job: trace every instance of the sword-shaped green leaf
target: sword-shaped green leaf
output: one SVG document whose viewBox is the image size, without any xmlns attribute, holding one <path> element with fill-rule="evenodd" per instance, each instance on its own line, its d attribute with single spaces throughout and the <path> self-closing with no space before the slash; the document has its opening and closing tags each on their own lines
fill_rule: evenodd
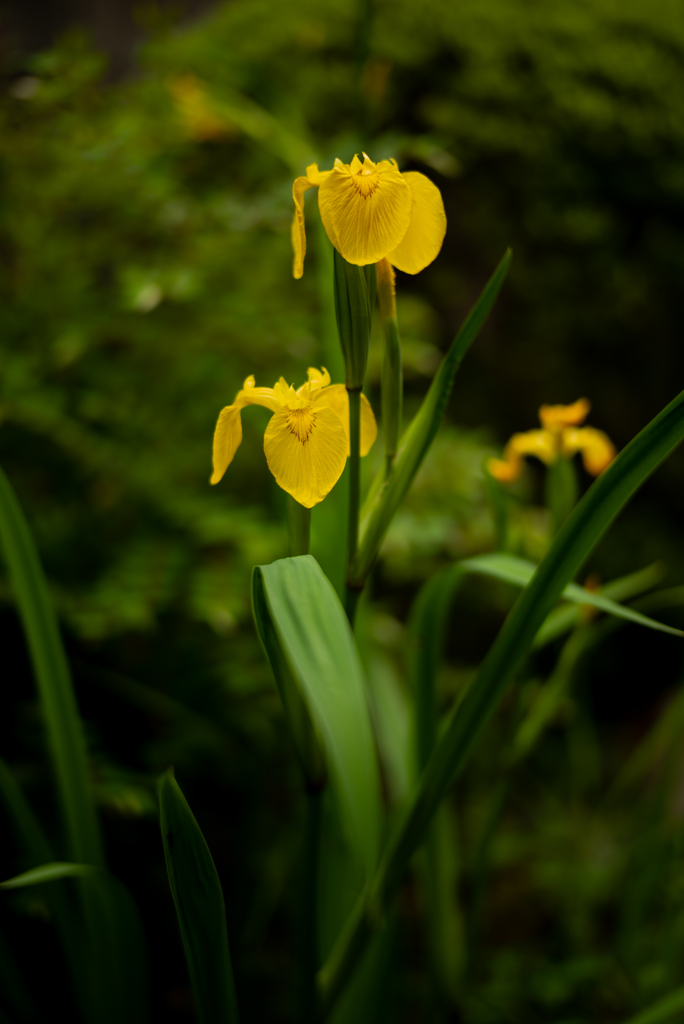
<svg viewBox="0 0 684 1024">
<path fill-rule="evenodd" d="M 537 568 L 535 564 L 519 557 L 505 554 L 487 554 L 461 561 L 457 568 L 473 573 L 492 577 L 524 588 L 531 580 Z M 684 636 L 684 632 L 661 623 L 614 601 L 604 594 L 591 591 L 574 583 L 569 583 L 563 590 L 561 596 L 568 601 L 580 605 L 588 605 L 606 613 L 655 630 L 679 636 Z"/>
<path fill-rule="evenodd" d="M 197 822 L 174 776 L 173 769 L 169 768 L 159 779 L 160 822 L 168 877 L 177 915 L 199 1021 L 203 1024 L 238 1024 L 238 1010 L 229 947 L 222 889 L 211 854 Z"/>
<path fill-rule="evenodd" d="M 362 508 L 359 547 L 351 566 L 348 582 L 354 586 L 362 585 L 376 557 L 381 544 L 394 515 L 409 489 L 438 430 L 449 396 L 455 375 L 465 355 L 488 316 L 509 269 L 512 253 L 508 250 L 473 307 L 444 357 L 419 410 L 402 438 L 390 476 L 385 480 L 384 466 L 377 477 Z"/>
<path fill-rule="evenodd" d="M 321 740 L 338 807 L 350 846 L 369 876 L 375 869 L 379 852 L 381 812 L 379 777 L 367 702 L 363 669 L 345 612 L 334 589 L 314 558 L 309 555 L 277 561 L 254 569 L 252 592 L 254 614 L 258 632 L 276 677 L 282 674 L 284 665 L 298 688 Z"/>
<path fill-rule="evenodd" d="M 683 391 L 624 449 L 581 499 L 557 534 L 547 554 L 514 605 L 462 703 L 449 722 L 426 767 L 413 800 L 388 843 L 370 893 L 357 904 L 329 958 L 319 973 L 319 983 L 325 1011 L 329 1009 L 341 992 L 374 931 L 378 908 L 386 907 L 413 853 L 423 842 L 435 812 L 457 773 L 461 770 L 481 732 L 530 647 L 545 618 L 624 505 L 662 461 L 684 440 L 684 395 Z"/>
</svg>

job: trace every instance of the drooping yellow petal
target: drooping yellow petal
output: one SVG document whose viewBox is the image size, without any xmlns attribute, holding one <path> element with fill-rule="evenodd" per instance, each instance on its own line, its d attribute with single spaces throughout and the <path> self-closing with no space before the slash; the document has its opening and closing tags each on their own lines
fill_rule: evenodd
<svg viewBox="0 0 684 1024">
<path fill-rule="evenodd" d="M 559 431 L 571 426 L 577 426 L 583 423 L 591 407 L 591 403 L 584 397 L 569 405 L 542 405 L 539 410 L 540 422 L 545 429 Z"/>
<path fill-rule="evenodd" d="M 240 406 L 232 405 L 223 409 L 219 416 L 214 433 L 212 458 L 213 464 L 213 472 L 210 480 L 210 484 L 216 484 L 220 481 L 231 462 L 242 440 L 242 430 L 240 414 Z"/>
<path fill-rule="evenodd" d="M 333 410 L 317 403 L 310 403 L 307 407 L 300 409 L 281 408 L 271 419 L 265 433 L 264 448 L 269 467 L 279 485 L 302 505 L 310 509 L 325 498 L 341 475 L 347 459 L 347 439 L 341 420 Z"/>
<path fill-rule="evenodd" d="M 333 410 L 343 424 L 346 440 L 346 455 L 350 455 L 349 428 L 349 404 L 347 388 L 342 384 L 328 387 L 316 394 L 314 398 L 316 409 L 324 406 Z M 377 436 L 377 424 L 371 406 L 364 394 L 361 395 L 360 453 L 362 457 L 368 453 Z"/>
<path fill-rule="evenodd" d="M 387 253 L 387 259 L 398 269 L 410 274 L 417 274 L 432 262 L 440 251 L 446 231 L 446 217 L 440 191 L 428 178 L 417 172 L 405 172 L 403 177 L 409 188 L 412 198 L 411 218 L 408 228 L 401 241 L 392 251 Z"/>
<path fill-rule="evenodd" d="M 377 262 L 376 268 L 377 274 L 378 295 L 379 305 L 382 317 L 396 317 L 395 288 L 395 276 L 393 268 L 389 261 L 386 257 Z"/>
<path fill-rule="evenodd" d="M 295 280 L 303 277 L 303 267 L 306 250 L 306 242 L 304 208 L 304 193 L 316 185 L 306 176 L 298 176 L 293 183 L 293 196 L 295 207 L 291 228 L 291 235 L 294 255 L 293 268 L 293 273 Z"/>
<path fill-rule="evenodd" d="M 395 162 L 386 160 L 375 164 L 365 156 L 363 164 L 356 157 L 350 166 L 336 160 L 335 167 L 319 187 L 319 206 L 324 226 L 333 245 L 349 263 L 361 266 L 376 262 L 396 248 L 408 229 L 411 216 L 411 193 Z"/>
<path fill-rule="evenodd" d="M 554 435 L 546 430 L 533 430 L 527 432 L 514 434 L 507 444 L 505 458 L 517 455 L 532 455 L 549 465 L 557 458 L 558 448 Z"/>
<path fill-rule="evenodd" d="M 306 169 L 306 176 L 297 177 L 293 185 L 293 196 L 295 207 L 291 228 L 291 235 L 294 255 L 293 272 L 295 279 L 301 278 L 303 274 L 303 266 L 306 249 L 306 243 L 304 209 L 304 194 L 308 189 L 319 186 L 330 175 L 330 171 L 318 171 L 318 164 L 311 164 Z"/>
<path fill-rule="evenodd" d="M 521 473 L 523 463 L 521 457 L 513 455 L 512 457 L 502 459 L 494 458 L 490 458 L 487 463 L 487 469 L 491 476 L 502 483 L 511 483 L 518 479 Z"/>
<path fill-rule="evenodd" d="M 564 454 L 571 455 L 578 451 L 582 452 L 582 457 L 585 468 L 589 474 L 596 476 L 600 475 L 614 459 L 617 453 L 614 445 L 605 433 L 592 427 L 570 428 L 564 431 L 562 439 Z"/>
<path fill-rule="evenodd" d="M 224 408 L 221 412 L 216 425 L 213 442 L 213 471 L 210 481 L 212 485 L 219 482 L 233 459 L 242 439 L 242 430 L 240 414 L 241 409 L 250 404 L 258 404 L 275 412 L 281 405 L 276 399 L 272 388 L 256 388 L 254 376 L 250 376 L 245 381 L 242 389 L 237 395 L 232 405 Z"/>
</svg>

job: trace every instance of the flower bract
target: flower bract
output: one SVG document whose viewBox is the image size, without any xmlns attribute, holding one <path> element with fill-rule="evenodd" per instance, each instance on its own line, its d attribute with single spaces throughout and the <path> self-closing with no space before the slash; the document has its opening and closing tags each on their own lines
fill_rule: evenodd
<svg viewBox="0 0 684 1024">
<path fill-rule="evenodd" d="M 493 477 L 503 483 L 509 483 L 517 480 L 522 471 L 524 455 L 535 456 L 548 465 L 560 457 L 571 458 L 576 452 L 581 452 L 585 468 L 591 475 L 598 476 L 615 459 L 616 449 L 605 433 L 594 428 L 581 426 L 590 410 L 590 402 L 583 398 L 569 405 L 543 405 L 538 412 L 542 428 L 512 435 L 507 444 L 502 459 L 491 458 L 486 467 Z"/>
<path fill-rule="evenodd" d="M 362 161 L 355 155 L 350 165 L 336 159 L 332 170 L 320 172 L 316 163 L 307 167 L 306 175 L 296 178 L 293 187 L 295 210 L 292 227 L 295 278 L 302 277 L 306 243 L 304 213 L 304 192 L 317 186 L 320 213 L 327 235 L 334 246 L 348 263 L 363 266 L 387 258 L 393 266 L 410 274 L 416 274 L 432 262 L 440 251 L 446 230 L 446 218 L 440 190 L 425 176 L 417 172 L 400 173 L 395 160 L 385 160 L 375 163 L 364 152 Z"/>
<path fill-rule="evenodd" d="M 242 440 L 241 410 L 248 405 L 260 405 L 273 412 L 265 433 L 264 448 L 268 465 L 278 484 L 302 505 L 309 509 L 324 499 L 341 475 L 349 453 L 349 406 L 347 390 L 344 385 L 331 385 L 327 369 L 308 368 L 308 381 L 296 390 L 281 377 L 273 388 L 256 387 L 254 375 L 247 378 L 232 404 L 221 410 L 214 433 L 212 485 L 220 482 Z M 366 455 L 375 440 L 377 429 L 373 412 L 366 398 L 361 395 L 361 456 Z"/>
</svg>

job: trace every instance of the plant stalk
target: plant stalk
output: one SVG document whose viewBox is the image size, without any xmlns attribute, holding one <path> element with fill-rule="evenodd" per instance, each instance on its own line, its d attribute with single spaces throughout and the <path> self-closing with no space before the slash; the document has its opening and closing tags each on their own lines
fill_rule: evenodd
<svg viewBox="0 0 684 1024">
<path fill-rule="evenodd" d="M 288 494 L 287 499 L 287 519 L 289 539 L 289 551 L 291 557 L 309 554 L 310 543 L 311 510 L 303 506 Z"/>
<path fill-rule="evenodd" d="M 361 388 L 347 388 L 349 403 L 349 426 L 350 446 L 349 469 L 349 502 L 347 548 L 347 569 L 349 569 L 356 554 L 358 543 L 360 504 L 360 432 Z M 353 625 L 354 616 L 360 590 L 354 587 L 350 587 L 347 581 L 345 607 L 350 621 Z"/>
</svg>

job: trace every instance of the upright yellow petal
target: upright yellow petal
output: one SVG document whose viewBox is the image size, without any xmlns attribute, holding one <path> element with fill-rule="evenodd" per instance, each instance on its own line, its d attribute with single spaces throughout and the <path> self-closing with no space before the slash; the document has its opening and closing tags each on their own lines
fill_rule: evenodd
<svg viewBox="0 0 684 1024">
<path fill-rule="evenodd" d="M 334 411 L 341 421 L 345 431 L 347 450 L 347 457 L 350 453 L 349 430 L 349 408 L 348 393 L 346 387 L 341 385 L 333 385 L 322 390 L 314 396 L 315 408 L 326 407 Z M 365 395 L 361 394 L 361 416 L 360 453 L 362 457 L 368 453 L 377 436 L 377 424 L 371 407 Z"/>
<path fill-rule="evenodd" d="M 614 459 L 617 453 L 614 445 L 605 433 L 592 427 L 585 427 L 581 428 L 569 428 L 563 432 L 563 450 L 567 455 L 571 455 L 578 451 L 582 452 L 582 457 L 585 468 L 589 474 L 596 476 L 600 475 Z"/>
<path fill-rule="evenodd" d="M 375 164 L 366 157 L 362 165 L 357 157 L 351 166 L 337 162 L 332 171 L 319 187 L 319 206 L 324 226 L 333 245 L 349 263 L 361 266 L 376 262 L 397 246 L 407 231 L 411 217 L 411 193 L 395 162 L 386 160 Z"/>
<path fill-rule="evenodd" d="M 567 405 L 542 405 L 539 410 L 539 416 L 542 426 L 549 430 L 561 430 L 571 426 L 577 426 L 583 423 L 591 407 L 590 401 L 584 397 L 571 404 Z"/>
<path fill-rule="evenodd" d="M 213 442 L 213 471 L 210 481 L 212 485 L 219 482 L 233 459 L 242 439 L 242 430 L 240 414 L 242 408 L 251 404 L 261 405 L 273 411 L 281 407 L 276 399 L 272 388 L 256 388 L 254 376 L 249 376 L 244 382 L 243 390 L 239 391 L 232 405 L 224 408 L 221 412 L 216 425 Z"/>
<path fill-rule="evenodd" d="M 311 404 L 308 408 L 294 410 L 283 407 L 272 417 L 265 433 L 264 448 L 269 467 L 279 485 L 302 505 L 310 509 L 325 498 L 341 475 L 347 459 L 347 440 L 341 420 L 332 409 Z"/>
<path fill-rule="evenodd" d="M 310 392 L 326 387 L 330 384 L 331 380 L 330 375 L 325 366 L 320 369 L 309 367 L 307 373 Z M 307 385 L 302 385 L 302 388 L 298 389 L 297 394 Z"/>
<path fill-rule="evenodd" d="M 428 178 L 417 172 L 405 172 L 403 177 L 409 188 L 412 198 L 411 218 L 407 231 L 400 242 L 392 251 L 387 253 L 387 259 L 398 269 L 410 274 L 415 274 L 421 271 L 435 259 L 441 249 L 446 230 L 446 217 L 440 191 Z"/>
</svg>

